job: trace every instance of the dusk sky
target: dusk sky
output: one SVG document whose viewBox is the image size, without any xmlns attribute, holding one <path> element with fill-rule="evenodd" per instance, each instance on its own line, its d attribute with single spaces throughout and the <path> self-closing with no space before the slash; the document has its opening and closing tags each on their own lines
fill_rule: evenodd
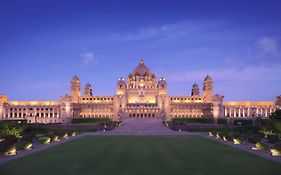
<svg viewBox="0 0 281 175">
<path fill-rule="evenodd" d="M 163 76 L 167 79 L 169 95 L 190 95 L 192 83 L 197 82 L 202 91 L 202 81 L 207 74 L 211 75 L 214 81 L 215 92 L 224 95 L 226 101 L 241 100 L 275 100 L 276 96 L 281 94 L 281 0 L 207 0 L 181 1 L 177 0 L 141 1 L 132 1 L 106 0 L 100 1 L 74 0 L 17 0 L 2 0 L 0 4 L 0 62 L 1 68 L 0 93 L 8 96 L 9 100 L 57 100 L 61 94 L 69 93 L 71 76 L 78 74 L 82 84 L 81 88 L 83 93 L 85 84 L 89 82 L 92 86 L 94 95 L 114 95 L 116 90 L 116 82 L 119 77 L 127 78 L 128 74 L 138 65 L 140 58 L 144 59 L 145 64 L 159 77 Z"/>
</svg>

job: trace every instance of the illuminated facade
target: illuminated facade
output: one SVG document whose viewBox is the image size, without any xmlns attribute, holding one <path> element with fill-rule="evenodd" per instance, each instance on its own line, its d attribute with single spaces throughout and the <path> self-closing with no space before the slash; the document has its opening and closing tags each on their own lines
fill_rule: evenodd
<svg viewBox="0 0 281 175">
<path fill-rule="evenodd" d="M 267 117 L 278 108 L 281 106 L 281 96 L 278 96 L 276 101 L 262 102 L 223 102 L 224 96 L 218 94 L 214 95 L 214 85 L 211 76 L 206 76 L 203 82 L 202 96 L 200 92 L 199 86 L 195 83 L 192 87 L 190 96 L 172 96 L 168 95 L 167 84 L 166 80 L 162 76 L 159 80 L 145 64 L 142 59 L 139 64 L 129 75 L 126 80 L 121 77 L 117 82 L 116 94 L 111 96 L 94 96 L 92 92 L 92 87 L 88 82 L 85 86 L 83 95 L 81 95 L 81 85 L 79 77 L 75 76 L 72 79 L 70 85 L 70 94 L 66 94 L 60 97 L 60 101 L 8 101 L 6 96 L 0 94 L 0 118 L 3 120 L 26 120 L 30 123 L 38 122 L 41 123 L 62 123 L 70 121 L 73 118 L 93 118 L 108 117 L 117 120 L 132 117 L 153 117 L 160 118 L 164 120 L 169 120 L 173 118 L 201 118 L 206 117 L 221 118 L 225 117 L 230 118 Z"/>
</svg>

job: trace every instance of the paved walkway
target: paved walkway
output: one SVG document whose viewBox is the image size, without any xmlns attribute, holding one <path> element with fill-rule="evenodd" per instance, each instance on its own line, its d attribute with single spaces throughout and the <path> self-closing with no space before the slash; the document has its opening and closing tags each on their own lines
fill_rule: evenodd
<svg viewBox="0 0 281 175">
<path fill-rule="evenodd" d="M 190 135 L 186 132 L 183 132 L 173 131 L 168 128 L 164 126 L 163 127 L 162 121 L 161 119 L 153 118 L 128 118 L 123 120 L 123 125 L 120 127 L 114 129 L 114 130 L 102 133 L 103 132 L 99 133 L 96 134 L 103 135 Z"/>
</svg>

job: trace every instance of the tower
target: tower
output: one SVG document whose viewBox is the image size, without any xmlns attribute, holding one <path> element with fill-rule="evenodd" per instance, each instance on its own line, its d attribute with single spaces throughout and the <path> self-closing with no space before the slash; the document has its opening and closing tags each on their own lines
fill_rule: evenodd
<svg viewBox="0 0 281 175">
<path fill-rule="evenodd" d="M 167 83 L 165 79 L 166 78 L 161 77 L 158 82 L 157 86 L 158 90 L 157 100 L 158 106 L 160 110 L 159 116 L 164 119 L 167 120 L 169 120 L 170 116 L 170 99 L 168 95 L 167 88 Z"/>
<path fill-rule="evenodd" d="M 125 95 L 126 85 L 125 79 L 123 78 L 119 78 L 117 84 L 117 93 L 115 94 L 120 95 Z"/>
<path fill-rule="evenodd" d="M 70 93 L 72 100 L 72 102 L 76 103 L 79 102 L 79 99 L 81 95 L 80 90 L 80 80 L 78 76 L 76 75 L 72 78 L 71 82 Z"/>
<path fill-rule="evenodd" d="M 167 95 L 167 84 L 165 78 L 161 77 L 160 80 L 159 80 L 157 85 L 158 89 L 159 95 Z"/>
<path fill-rule="evenodd" d="M 1 94 L 0 95 L 0 119 L 3 118 L 4 118 L 4 105 L 7 101 L 7 96 L 5 96 Z"/>
<path fill-rule="evenodd" d="M 191 96 L 199 96 L 200 95 L 199 86 L 198 87 L 197 83 L 194 83 L 192 87 Z"/>
<path fill-rule="evenodd" d="M 277 107 L 281 109 L 281 95 L 279 96 L 277 96 L 276 99 L 275 103 L 277 106 Z"/>
<path fill-rule="evenodd" d="M 125 107 L 127 102 L 126 93 L 126 86 L 127 88 L 126 82 L 124 78 L 119 78 L 117 82 L 117 86 L 116 95 L 114 99 L 114 118 L 115 116 L 114 120 L 119 119 L 123 116 L 124 116 L 124 112 L 123 110 Z"/>
<path fill-rule="evenodd" d="M 88 82 L 85 86 L 84 91 L 84 95 L 87 96 L 92 96 L 92 88 L 90 84 Z"/>
<path fill-rule="evenodd" d="M 208 75 L 204 78 L 203 85 L 203 95 L 205 102 L 210 103 L 212 102 L 213 92 L 213 82 L 212 78 Z"/>
</svg>

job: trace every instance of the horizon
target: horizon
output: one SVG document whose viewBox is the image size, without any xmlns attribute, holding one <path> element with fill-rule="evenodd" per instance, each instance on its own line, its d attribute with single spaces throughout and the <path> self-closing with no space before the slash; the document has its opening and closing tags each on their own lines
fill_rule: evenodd
<svg viewBox="0 0 281 175">
<path fill-rule="evenodd" d="M 275 101 L 277 95 L 281 95 L 281 43 L 281 14 L 279 10 L 281 3 L 275 0 L 254 2 L 249 1 L 217 0 L 211 2 L 202 0 L 194 2 L 176 1 L 144 1 L 140 2 L 120 1 L 116 2 L 90 1 L 77 2 L 72 0 L 68 1 L 45 1 L 37 2 L 32 0 L 22 1 L 14 0 L 0 3 L 0 22 L 3 26 L 0 30 L 0 55 L 1 65 L 0 94 L 6 95 L 10 101 L 45 100 L 58 100 L 60 96 L 70 92 L 70 80 L 76 74 L 81 80 L 81 94 L 83 94 L 85 83 L 91 83 L 94 96 L 105 96 L 114 95 L 116 91 L 116 84 L 119 77 L 127 78 L 128 74 L 137 66 L 141 58 L 158 79 L 164 76 L 168 82 L 168 95 L 189 96 L 194 82 L 198 83 L 202 95 L 202 83 L 205 76 L 209 75 L 213 78 L 215 94 L 225 95 L 224 101 Z"/>
</svg>

